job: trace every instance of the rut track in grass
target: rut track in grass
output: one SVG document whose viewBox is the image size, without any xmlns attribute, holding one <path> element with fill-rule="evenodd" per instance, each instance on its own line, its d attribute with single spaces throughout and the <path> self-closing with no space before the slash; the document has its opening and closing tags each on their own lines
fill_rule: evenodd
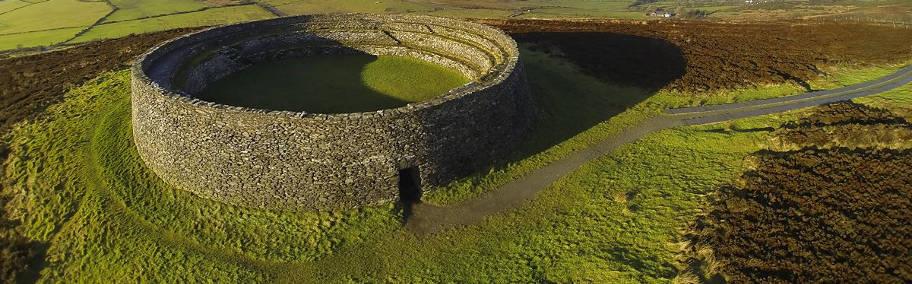
<svg viewBox="0 0 912 284">
<path fill-rule="evenodd" d="M 418 234 L 429 234 L 458 225 L 470 225 L 482 221 L 485 217 L 517 207 L 535 197 L 537 193 L 589 162 L 605 155 L 624 144 L 633 142 L 653 132 L 674 127 L 712 123 L 747 117 L 771 114 L 831 103 L 884 92 L 897 88 L 912 82 L 912 66 L 907 66 L 895 72 L 879 79 L 831 90 L 810 92 L 799 95 L 738 103 L 667 110 L 664 114 L 648 119 L 588 148 L 577 151 L 562 159 L 553 162 L 478 198 L 454 205 L 441 207 L 423 203 L 414 204 L 406 225 L 409 229 Z"/>
</svg>

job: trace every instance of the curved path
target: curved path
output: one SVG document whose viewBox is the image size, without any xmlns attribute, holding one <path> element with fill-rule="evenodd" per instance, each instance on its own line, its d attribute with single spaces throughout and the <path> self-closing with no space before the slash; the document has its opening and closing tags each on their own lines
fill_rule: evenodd
<svg viewBox="0 0 912 284">
<path fill-rule="evenodd" d="M 551 163 L 478 198 L 451 206 L 439 207 L 423 203 L 415 204 L 406 225 L 412 231 L 419 234 L 433 233 L 455 225 L 467 225 L 479 222 L 487 216 L 516 207 L 535 197 L 538 192 L 546 188 L 560 178 L 574 171 L 589 161 L 604 156 L 621 145 L 632 142 L 653 132 L 673 127 L 712 123 L 735 119 L 776 113 L 851 99 L 864 96 L 877 94 L 894 89 L 912 82 L 912 66 L 906 66 L 896 72 L 876 80 L 831 90 L 809 92 L 799 95 L 729 104 L 694 107 L 668 110 L 663 114 L 645 121 L 614 136 L 585 149 L 574 152 L 566 157 Z"/>
</svg>

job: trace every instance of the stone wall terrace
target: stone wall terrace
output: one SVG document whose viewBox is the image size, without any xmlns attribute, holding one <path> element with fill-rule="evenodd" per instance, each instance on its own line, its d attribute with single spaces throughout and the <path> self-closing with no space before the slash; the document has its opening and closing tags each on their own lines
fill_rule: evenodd
<svg viewBox="0 0 912 284">
<path fill-rule="evenodd" d="M 506 156 L 530 128 L 534 113 L 515 41 L 500 31 L 483 25 L 436 17 L 350 14 L 326 16 L 301 16 L 238 24 L 205 30 L 170 41 L 146 53 L 133 68 L 132 118 L 135 144 L 146 165 L 169 184 L 203 197 L 243 206 L 287 210 L 322 210 L 350 208 L 392 201 L 397 198 L 399 170 L 417 167 L 422 185 L 442 185 L 490 165 Z M 329 114 L 267 110 L 224 105 L 193 98 L 208 85 L 225 76 L 261 62 L 319 54 L 354 54 L 410 56 L 460 71 L 473 81 L 436 98 L 396 108 L 357 113 Z"/>
</svg>

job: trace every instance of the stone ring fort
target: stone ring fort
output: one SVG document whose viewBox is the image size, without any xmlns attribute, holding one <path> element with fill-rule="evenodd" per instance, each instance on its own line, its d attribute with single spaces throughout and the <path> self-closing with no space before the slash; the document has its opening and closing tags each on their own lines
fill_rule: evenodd
<svg viewBox="0 0 912 284">
<path fill-rule="evenodd" d="M 391 201 L 404 196 L 420 195 L 420 185 L 438 186 L 488 166 L 509 154 L 530 127 L 534 114 L 515 42 L 501 31 L 484 25 L 449 19 L 421 16 L 390 16 L 352 14 L 348 15 L 291 17 L 212 28 L 177 38 L 147 52 L 133 68 L 132 122 L 135 143 L 142 160 L 165 182 L 203 197 L 243 206 L 274 209 L 303 210 L 348 208 Z M 201 100 L 196 95 L 216 80 L 259 63 L 289 58 L 317 55 L 359 54 L 407 56 L 433 63 L 458 71 L 472 81 L 435 98 L 399 107 L 368 112 L 327 114 L 248 108 Z"/>
</svg>

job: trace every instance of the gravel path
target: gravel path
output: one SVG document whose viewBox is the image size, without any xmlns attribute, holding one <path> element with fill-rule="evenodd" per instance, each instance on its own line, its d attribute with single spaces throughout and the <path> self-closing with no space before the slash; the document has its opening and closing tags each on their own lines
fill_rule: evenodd
<svg viewBox="0 0 912 284">
<path fill-rule="evenodd" d="M 564 158 L 551 163 L 478 198 L 466 201 L 452 206 L 440 207 L 424 203 L 415 204 L 405 227 L 418 234 L 434 233 L 453 226 L 474 224 L 493 214 L 517 207 L 536 196 L 541 191 L 562 177 L 571 173 L 586 163 L 609 153 L 621 145 L 635 141 L 653 132 L 679 126 L 706 124 L 741 118 L 770 114 L 853 99 L 858 97 L 877 94 L 891 90 L 912 82 L 912 66 L 907 66 L 894 73 L 876 80 L 831 90 L 809 92 L 799 95 L 737 103 L 666 110 L 665 114 L 649 119 L 614 136 L 585 149 L 577 151 Z"/>
</svg>

